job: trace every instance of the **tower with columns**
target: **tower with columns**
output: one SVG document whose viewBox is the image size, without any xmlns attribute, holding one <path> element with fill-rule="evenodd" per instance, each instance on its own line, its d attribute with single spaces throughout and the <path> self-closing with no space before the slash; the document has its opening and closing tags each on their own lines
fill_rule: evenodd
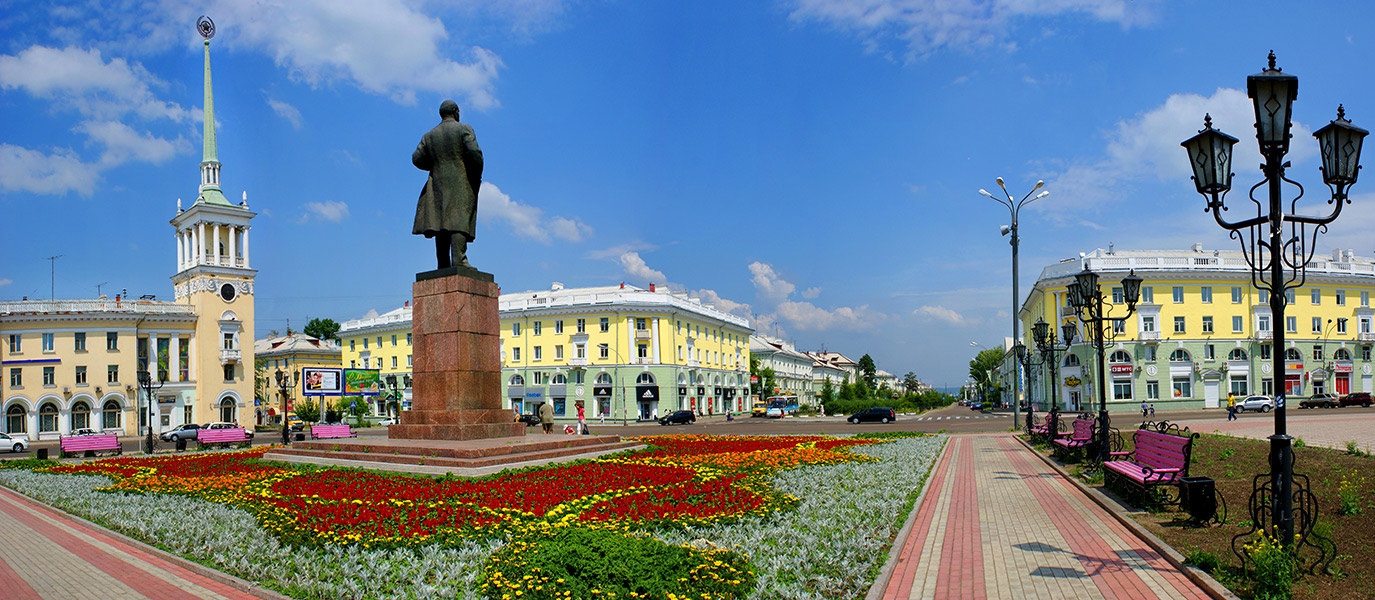
<svg viewBox="0 0 1375 600">
<path fill-rule="evenodd" d="M 220 184 L 221 164 L 218 160 L 210 62 L 210 39 L 204 39 L 204 138 L 198 195 L 189 208 L 183 209 L 179 199 L 176 216 L 170 221 L 175 230 L 177 254 L 176 272 L 172 277 L 177 302 L 190 305 L 198 317 L 192 344 L 213 344 L 218 352 L 203 348 L 188 354 L 193 364 L 189 365 L 195 385 L 195 419 L 199 422 L 218 420 L 228 406 L 233 405 L 238 415 L 251 415 L 254 389 L 254 282 L 256 271 L 251 268 L 249 234 L 254 213 L 248 209 L 246 191 L 241 203 L 235 206 L 226 199 Z"/>
</svg>

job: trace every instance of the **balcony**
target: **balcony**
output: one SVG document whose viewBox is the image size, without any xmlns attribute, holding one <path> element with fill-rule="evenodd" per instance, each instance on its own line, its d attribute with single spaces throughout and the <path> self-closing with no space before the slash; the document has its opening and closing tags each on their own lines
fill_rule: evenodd
<svg viewBox="0 0 1375 600">
<path fill-rule="evenodd" d="M 1375 332 L 1359 332 L 1357 340 L 1363 342 L 1375 342 Z"/>
<path fill-rule="evenodd" d="M 221 364 L 223 365 L 240 362 L 241 358 L 241 351 L 237 349 L 221 349 L 220 356 Z"/>
<path fill-rule="evenodd" d="M 1161 331 L 1142 331 L 1139 335 L 1140 340 L 1144 342 L 1158 342 L 1161 338 Z"/>
<path fill-rule="evenodd" d="M 695 359 L 689 359 L 686 361 L 689 368 L 694 368 L 699 367 L 699 361 Z"/>
<path fill-rule="evenodd" d="M 651 340 L 651 330 L 647 329 L 635 329 L 635 340 Z"/>
<path fill-rule="evenodd" d="M 587 357 L 577 357 L 569 359 L 569 366 L 585 366 L 589 365 Z"/>
<path fill-rule="evenodd" d="M 1273 340 L 1273 334 L 1272 330 L 1258 330 L 1255 335 L 1256 339 L 1261 340 Z"/>
<path fill-rule="evenodd" d="M 633 364 L 644 365 L 648 365 L 653 364 L 651 357 L 636 357 Z"/>
</svg>

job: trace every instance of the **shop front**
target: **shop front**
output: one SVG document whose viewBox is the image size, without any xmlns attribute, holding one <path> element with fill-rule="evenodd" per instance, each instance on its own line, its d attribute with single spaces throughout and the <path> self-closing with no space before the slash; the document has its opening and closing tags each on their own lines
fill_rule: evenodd
<svg viewBox="0 0 1375 600">
<path fill-rule="evenodd" d="M 650 420 L 654 414 L 658 414 L 659 396 L 659 389 L 657 385 L 638 385 L 635 387 L 639 413 L 638 420 Z"/>
</svg>

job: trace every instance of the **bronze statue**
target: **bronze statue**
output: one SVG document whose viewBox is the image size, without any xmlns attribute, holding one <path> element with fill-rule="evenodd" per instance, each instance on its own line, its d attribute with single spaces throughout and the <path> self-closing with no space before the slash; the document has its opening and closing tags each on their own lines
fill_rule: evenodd
<svg viewBox="0 0 1375 600">
<path fill-rule="evenodd" d="M 466 257 L 467 246 L 475 237 L 477 204 L 483 166 L 483 156 L 471 127 L 458 121 L 459 108 L 453 100 L 444 100 L 439 109 L 441 122 L 423 136 L 412 156 L 413 165 L 430 174 L 419 196 L 412 234 L 435 238 L 439 269 L 457 266 L 472 268 Z"/>
</svg>

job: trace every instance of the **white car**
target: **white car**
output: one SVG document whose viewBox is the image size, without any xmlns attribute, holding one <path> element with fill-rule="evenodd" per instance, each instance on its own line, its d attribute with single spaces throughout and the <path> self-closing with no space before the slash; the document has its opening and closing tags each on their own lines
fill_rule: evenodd
<svg viewBox="0 0 1375 600">
<path fill-rule="evenodd" d="M 1260 395 L 1249 396 L 1237 404 L 1237 410 L 1240 412 L 1252 411 L 1266 413 L 1273 409 L 1274 405 L 1273 399 L 1268 396 Z"/>
<path fill-rule="evenodd" d="M 27 450 L 29 443 L 26 437 L 12 437 L 10 434 L 0 433 L 0 448 L 4 448 L 8 447 L 14 453 L 22 452 Z"/>
</svg>

